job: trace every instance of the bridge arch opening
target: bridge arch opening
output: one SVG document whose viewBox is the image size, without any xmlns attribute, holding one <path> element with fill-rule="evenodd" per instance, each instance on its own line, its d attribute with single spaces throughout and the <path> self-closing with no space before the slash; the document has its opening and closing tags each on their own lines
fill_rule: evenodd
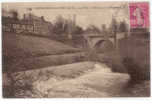
<svg viewBox="0 0 152 100">
<path fill-rule="evenodd" d="M 114 50 L 114 46 L 112 42 L 109 40 L 101 40 L 99 41 L 94 45 L 94 49 L 99 53 L 109 52 L 113 50 Z"/>
</svg>

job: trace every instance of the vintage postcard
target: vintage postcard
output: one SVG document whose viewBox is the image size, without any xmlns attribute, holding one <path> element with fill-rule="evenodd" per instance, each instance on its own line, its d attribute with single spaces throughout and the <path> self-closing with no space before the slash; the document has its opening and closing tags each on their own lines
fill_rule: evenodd
<svg viewBox="0 0 152 100">
<path fill-rule="evenodd" d="M 109 2 L 21 2 L 2 2 L 2 16 L 1 14 L 2 21 L 2 90 L 3 98 L 99 98 L 108 97 L 106 98 L 115 97 L 150 97 L 150 12 L 149 14 L 150 6 L 149 2 L 114 2 Z"/>
</svg>

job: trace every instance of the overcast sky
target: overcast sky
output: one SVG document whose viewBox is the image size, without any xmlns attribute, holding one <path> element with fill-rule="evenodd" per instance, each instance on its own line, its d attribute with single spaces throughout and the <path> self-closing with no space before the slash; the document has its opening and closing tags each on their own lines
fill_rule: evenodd
<svg viewBox="0 0 152 100">
<path fill-rule="evenodd" d="M 126 20 L 128 24 L 128 9 L 126 5 L 126 7 L 124 7 L 125 3 L 127 5 L 127 2 L 124 3 L 120 2 L 113 3 L 111 2 L 99 2 L 97 3 L 4 3 L 2 4 L 2 8 L 6 10 L 15 9 L 19 12 L 19 16 L 23 16 L 24 13 L 28 13 L 30 11 L 26 9 L 28 8 L 32 8 L 32 10 L 31 12 L 37 16 L 44 16 L 45 19 L 54 23 L 55 19 L 57 15 L 61 15 L 66 18 L 68 18 L 74 14 L 76 15 L 76 24 L 77 24 L 82 27 L 85 28 L 90 25 L 95 25 L 100 28 L 102 24 L 106 24 L 107 27 L 110 23 L 112 18 L 112 15 L 115 16 L 118 21 Z M 74 8 L 71 8 L 72 7 Z"/>
</svg>

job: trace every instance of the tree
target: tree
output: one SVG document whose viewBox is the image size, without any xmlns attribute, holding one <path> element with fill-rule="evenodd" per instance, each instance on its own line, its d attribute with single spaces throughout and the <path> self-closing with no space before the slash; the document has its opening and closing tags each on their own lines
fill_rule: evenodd
<svg viewBox="0 0 152 100">
<path fill-rule="evenodd" d="M 56 17 L 56 21 L 53 27 L 53 33 L 54 33 L 59 35 L 60 33 L 60 35 L 66 32 L 67 32 L 68 28 L 68 21 L 64 19 L 61 15 L 60 15 Z"/>
<path fill-rule="evenodd" d="M 65 19 L 60 15 L 56 17 L 56 21 L 54 25 L 53 26 L 53 33 L 57 35 L 66 34 L 69 38 L 76 34 L 82 34 L 83 33 L 83 29 L 79 26 L 74 24 L 74 23 L 75 22 L 70 19 Z"/>
<path fill-rule="evenodd" d="M 12 9 L 11 11 L 10 9 L 10 13 L 14 16 L 13 17 L 14 20 L 18 20 L 18 16 L 19 18 L 18 13 L 16 10 Z"/>
<path fill-rule="evenodd" d="M 118 31 L 118 27 L 119 25 L 116 19 L 113 17 L 109 28 L 111 31 L 112 32 L 114 32 Z"/>
<path fill-rule="evenodd" d="M 102 26 L 102 31 L 106 31 L 106 25 L 104 23 Z"/>
<path fill-rule="evenodd" d="M 105 24 L 102 24 L 102 33 L 107 39 L 109 35 L 109 33 L 108 32 Z"/>
<path fill-rule="evenodd" d="M 114 37 L 115 48 L 117 48 L 117 34 L 116 36 L 117 33 L 119 24 L 118 23 L 116 19 L 114 18 L 116 17 L 113 17 L 111 22 L 110 27 L 111 32 Z"/>
<path fill-rule="evenodd" d="M 86 32 L 99 33 L 101 33 L 100 29 L 94 25 L 90 25 L 86 30 Z"/>
<path fill-rule="evenodd" d="M 83 34 L 83 30 L 80 26 L 76 25 L 74 28 L 74 30 L 73 34 L 77 34 L 75 35 L 79 34 Z"/>
<path fill-rule="evenodd" d="M 128 32 L 128 26 L 126 22 L 125 21 L 121 21 L 123 22 L 120 22 L 119 31 L 122 32 Z"/>
</svg>

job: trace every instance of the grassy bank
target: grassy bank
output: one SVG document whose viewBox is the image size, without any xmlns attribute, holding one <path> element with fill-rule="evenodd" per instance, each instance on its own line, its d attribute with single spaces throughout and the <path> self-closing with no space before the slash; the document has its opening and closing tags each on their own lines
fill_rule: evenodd
<svg viewBox="0 0 152 100">
<path fill-rule="evenodd" d="M 15 59 L 7 64 L 7 62 L 4 66 L 3 64 L 3 72 L 10 71 L 15 72 L 20 71 L 24 71 L 34 69 L 38 69 L 52 66 L 59 65 L 69 64 L 77 62 L 85 61 L 84 54 L 85 53 L 71 53 L 71 54 L 55 55 L 50 55 L 46 56 L 36 57 L 21 59 L 17 59 L 17 60 Z"/>
<path fill-rule="evenodd" d="M 21 35 L 10 33 L 7 33 L 3 34 L 3 55 L 7 57 L 7 56 L 15 58 L 15 57 L 18 58 L 18 57 L 21 58 L 38 56 L 47 55 L 63 54 L 66 53 L 72 53 L 80 51 L 79 49 L 75 48 L 72 47 L 64 44 L 60 42 L 55 41 L 47 38 L 41 37 L 32 36 L 28 35 Z"/>
<path fill-rule="evenodd" d="M 46 67 L 52 65 L 57 65 L 69 63 L 68 61 L 69 59 L 71 62 L 75 62 L 75 59 L 77 59 L 77 57 L 75 58 L 72 54 L 71 58 L 68 57 L 70 56 L 63 56 L 65 54 L 70 54 L 79 52 L 82 50 L 63 44 L 65 43 L 58 42 L 44 37 L 40 37 L 28 35 L 22 35 L 10 33 L 7 33 L 3 34 L 2 46 L 3 64 L 3 70 L 5 70 L 10 69 L 14 71 L 20 69 L 30 69 L 38 67 L 36 68 Z M 53 55 L 53 57 L 47 57 L 47 56 L 51 56 L 49 55 Z M 61 56 L 57 56 L 59 55 L 63 55 Z M 55 57 L 54 56 L 58 55 Z M 71 60 L 70 60 L 72 58 L 72 61 Z M 67 62 L 66 60 L 67 58 Z M 73 60 L 74 58 L 74 61 Z"/>
</svg>

